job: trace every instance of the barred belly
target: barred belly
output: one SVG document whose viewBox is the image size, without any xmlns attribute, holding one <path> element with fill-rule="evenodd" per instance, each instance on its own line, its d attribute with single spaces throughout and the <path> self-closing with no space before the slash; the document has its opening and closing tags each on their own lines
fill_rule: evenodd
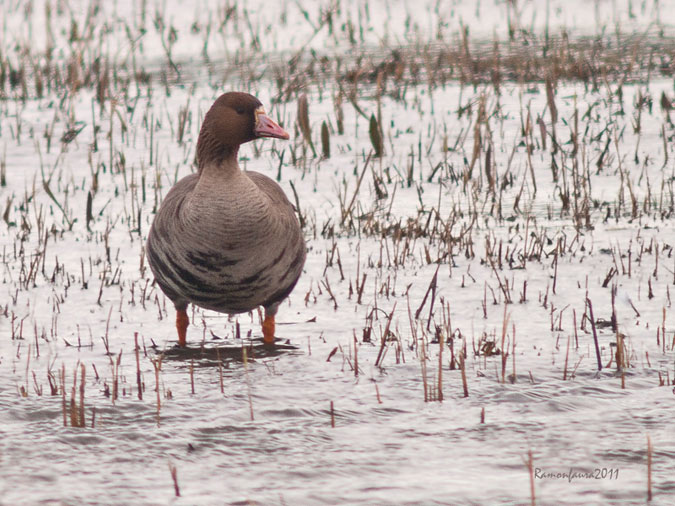
<svg viewBox="0 0 675 506">
<path fill-rule="evenodd" d="M 304 260 L 304 247 L 289 252 L 290 246 L 285 245 L 275 251 L 273 245 L 267 246 L 266 255 L 252 257 L 232 252 L 226 254 L 215 252 L 204 252 L 197 250 L 185 250 L 178 245 L 162 241 L 161 233 L 156 230 L 148 237 L 147 256 L 150 266 L 161 289 L 177 307 L 183 307 L 189 302 L 204 308 L 231 314 L 245 312 L 260 306 L 269 306 L 285 298 L 292 290 L 299 278 Z"/>
</svg>

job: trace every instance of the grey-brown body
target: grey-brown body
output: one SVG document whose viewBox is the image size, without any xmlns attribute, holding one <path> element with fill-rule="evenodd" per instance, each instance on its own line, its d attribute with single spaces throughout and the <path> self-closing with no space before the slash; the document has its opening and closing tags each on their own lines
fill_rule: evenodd
<svg viewBox="0 0 675 506">
<path fill-rule="evenodd" d="M 179 309 L 193 303 L 203 308 L 231 314 L 245 312 L 260 306 L 274 314 L 278 303 L 291 292 L 300 276 L 305 261 L 305 245 L 294 209 L 279 186 L 270 178 L 255 172 L 207 170 L 200 175 L 194 174 L 179 181 L 168 193 L 154 221 L 147 241 L 147 255 L 150 266 L 161 289 Z"/>
<path fill-rule="evenodd" d="M 184 177 L 168 192 L 152 224 L 146 246 L 147 259 L 158 285 L 176 306 L 179 345 L 185 346 L 185 332 L 189 322 L 185 310 L 189 303 L 208 309 L 231 314 L 246 312 L 263 305 L 266 314 L 263 328 L 266 343 L 273 342 L 274 316 L 280 302 L 290 294 L 301 274 L 306 256 L 304 239 L 294 209 L 277 183 L 260 173 L 243 171 L 238 167 L 237 156 L 239 144 L 261 137 L 288 138 L 288 134 L 267 116 L 256 98 L 244 93 L 228 93 L 220 97 L 205 116 L 198 143 L 199 173 Z"/>
</svg>

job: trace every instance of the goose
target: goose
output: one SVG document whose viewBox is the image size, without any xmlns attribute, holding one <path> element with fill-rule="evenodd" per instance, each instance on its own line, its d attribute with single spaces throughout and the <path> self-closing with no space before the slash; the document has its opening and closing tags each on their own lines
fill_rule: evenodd
<svg viewBox="0 0 675 506">
<path fill-rule="evenodd" d="M 275 317 L 280 303 L 291 293 L 301 274 L 306 256 L 304 237 L 293 206 L 277 183 L 261 173 L 241 170 L 238 164 L 238 151 L 241 144 L 260 138 L 268 137 L 287 140 L 290 135 L 267 115 L 260 101 L 249 93 L 229 92 L 220 96 L 213 104 L 203 119 L 197 145 L 198 171 L 179 180 L 168 192 L 156 214 L 146 242 L 146 257 L 157 284 L 163 292 L 174 304 L 179 347 L 185 347 L 189 320 L 187 309 L 189 303 L 202 308 L 228 314 L 244 313 L 262 306 L 265 312 L 262 327 L 264 345 L 274 345 Z"/>
</svg>

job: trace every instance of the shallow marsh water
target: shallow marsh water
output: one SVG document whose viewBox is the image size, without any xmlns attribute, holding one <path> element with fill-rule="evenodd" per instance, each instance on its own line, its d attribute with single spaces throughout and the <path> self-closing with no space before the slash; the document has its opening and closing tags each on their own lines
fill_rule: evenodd
<svg viewBox="0 0 675 506">
<path fill-rule="evenodd" d="M 26 94 L 6 83 L 0 104 L 0 155 L 7 185 L 0 188 L 2 261 L 0 315 L 0 503 L 7 504 L 521 504 L 531 501 L 528 451 L 532 451 L 535 492 L 538 504 L 644 504 L 647 494 L 647 435 L 652 443 L 653 504 L 670 504 L 675 484 L 675 440 L 672 436 L 675 322 L 671 300 L 675 286 L 673 199 L 675 129 L 659 99 L 673 97 L 673 78 L 657 73 L 645 82 L 606 83 L 596 89 L 584 82 L 558 82 L 555 90 L 558 150 L 552 152 L 553 126 L 545 82 L 463 84 L 389 80 L 380 94 L 375 81 L 352 87 L 349 82 L 310 82 L 281 100 L 271 61 L 283 61 L 302 47 L 347 49 L 350 19 L 366 50 L 386 42 L 371 14 L 348 3 L 335 12 L 336 36 L 317 29 L 320 7 L 280 2 L 280 12 L 234 6 L 238 23 L 227 24 L 229 54 L 209 34 L 212 67 L 191 80 L 170 70 L 162 26 L 176 26 L 175 58 L 187 68 L 204 46 L 204 23 L 226 13 L 205 7 L 181 18 L 174 3 L 148 10 L 165 22 L 149 23 L 144 48 L 128 48 L 121 12 L 130 7 L 120 1 L 106 31 L 101 27 L 107 6 L 91 11 L 97 47 L 129 64 L 121 46 L 147 64 L 155 80 L 112 89 L 116 102 L 100 98 L 94 84 L 37 92 L 30 78 Z M 241 148 L 242 166 L 277 177 L 291 199 L 296 190 L 309 250 L 304 276 L 278 314 L 278 351 L 260 350 L 259 314 L 226 316 L 194 309 L 188 334 L 189 350 L 175 350 L 174 310 L 154 285 L 142 251 L 155 208 L 175 180 L 191 172 L 200 119 L 217 95 L 228 88 L 252 89 L 292 135 L 289 143 L 268 140 Z M 505 3 L 448 3 L 423 11 L 404 2 L 405 9 L 389 13 L 389 36 L 412 45 L 422 36 L 413 26 L 442 26 L 453 42 L 462 19 L 483 36 L 505 36 Z M 667 2 L 614 3 L 596 2 L 595 15 L 629 29 L 673 30 Z M 603 30 L 578 15 L 581 3 L 551 3 L 552 26 L 594 34 Z M 331 158 L 314 157 L 297 118 L 299 93 L 307 93 L 314 147 L 321 153 L 321 125 L 325 120 L 330 132 Z M 55 3 L 52 12 L 57 59 L 69 59 L 69 14 Z M 16 9 L 13 15 L 33 20 L 31 38 L 41 48 L 45 12 Z M 384 157 L 373 158 L 369 115 L 378 117 L 384 137 Z M 544 14 L 525 2 L 520 16 L 541 31 Z M 225 80 L 217 73 L 238 57 L 253 62 Z M 28 33 L 4 28 L 4 43 L 29 40 Z M 592 303 L 602 370 L 598 369 L 588 300 Z M 617 369 L 616 336 L 624 336 L 623 367 Z M 464 395 L 459 359 L 464 349 L 468 397 Z M 22 58 L 19 50 L 5 57 L 15 68 Z M 344 134 L 338 134 L 337 109 L 344 115 Z M 277 29 L 269 16 L 290 19 Z M 256 33 L 262 49 L 250 56 Z M 180 497 L 176 495 L 170 467 L 174 466 Z M 139 28 L 136 10 L 129 27 Z"/>
</svg>

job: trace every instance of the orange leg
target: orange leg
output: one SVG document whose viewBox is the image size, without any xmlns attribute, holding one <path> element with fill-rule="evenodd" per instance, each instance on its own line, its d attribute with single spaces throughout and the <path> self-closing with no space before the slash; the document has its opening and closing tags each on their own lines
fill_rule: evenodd
<svg viewBox="0 0 675 506">
<path fill-rule="evenodd" d="M 274 315 L 267 315 L 267 313 L 263 322 L 262 327 L 264 339 L 264 345 L 274 345 L 275 319 Z"/>
<path fill-rule="evenodd" d="M 180 347 L 186 347 L 186 336 L 187 328 L 189 324 L 189 319 L 185 309 L 177 309 L 176 318 L 176 326 L 178 334 L 178 343 Z"/>
</svg>

